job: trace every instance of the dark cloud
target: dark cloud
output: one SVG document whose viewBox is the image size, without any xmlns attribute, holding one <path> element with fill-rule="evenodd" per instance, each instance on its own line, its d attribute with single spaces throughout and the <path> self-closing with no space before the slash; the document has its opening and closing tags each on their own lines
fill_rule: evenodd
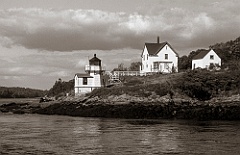
<svg viewBox="0 0 240 155">
<path fill-rule="evenodd" d="M 8 40 L 8 44 L 15 44 L 23 46 L 30 49 L 38 49 L 52 51 L 63 51 L 86 50 L 93 50 L 97 49 L 102 50 L 108 50 L 126 48 L 126 47 L 139 49 L 142 48 L 144 42 L 155 39 L 158 35 L 165 40 L 172 41 L 177 43 L 186 41 L 195 44 L 194 40 L 199 41 L 197 38 L 204 38 L 203 34 L 215 34 L 212 32 L 217 32 L 228 26 L 229 29 L 235 28 L 225 24 L 227 23 L 224 21 L 217 21 L 208 14 L 203 12 L 192 14 L 191 15 L 189 10 L 185 10 L 181 8 L 173 8 L 169 10 L 165 9 L 161 13 L 152 16 L 148 15 L 142 15 L 137 13 L 129 14 L 119 12 L 117 13 L 106 12 L 97 10 L 66 10 L 60 11 L 37 9 L 12 9 L 5 11 L 1 11 L 0 28 L 1 26 L 0 34 L 5 37 L 5 40 Z M 216 27 L 218 22 L 222 22 L 222 28 Z M 205 38 L 206 42 L 210 39 Z"/>
<path fill-rule="evenodd" d="M 196 47 L 204 45 L 224 39 L 225 34 L 221 35 L 222 32 L 228 33 L 228 37 L 233 37 L 232 30 L 237 31 L 236 25 L 240 25 L 239 21 L 233 19 L 229 20 L 223 20 L 216 15 L 216 10 L 207 12 L 204 9 L 196 11 L 190 9 L 174 7 L 169 9 L 165 9 L 162 8 L 161 12 L 153 14 L 152 13 L 143 15 L 138 13 L 127 14 L 122 12 L 108 12 L 97 10 L 60 10 L 38 9 L 16 9 L 2 10 L 0 13 L 0 33 L 3 39 L 2 43 L 6 46 L 15 45 L 19 45 L 31 49 L 37 49 L 51 51 L 63 51 L 86 50 L 107 50 L 127 48 L 140 49 L 143 47 L 144 42 L 155 41 L 159 34 L 162 41 L 168 41 L 176 45 L 176 48 L 183 48 Z M 233 18 L 239 19 L 239 15 L 231 13 Z M 228 9 L 233 5 L 224 6 Z M 219 8 L 221 12 L 223 10 Z"/>
<path fill-rule="evenodd" d="M 28 10 L 22 9 L 14 9 L 16 10 L 1 11 L 2 17 L 0 21 L 1 25 L 0 34 L 4 36 L 10 40 L 12 44 L 18 44 L 30 49 L 37 49 L 53 51 L 62 51 L 85 50 L 92 50 L 96 49 L 103 50 L 119 49 L 127 47 L 136 47 L 137 41 L 139 40 L 137 36 L 141 35 L 143 27 L 143 24 L 140 28 L 134 27 L 134 23 L 129 23 L 128 18 L 124 13 L 112 13 L 90 10 L 86 11 L 80 10 L 75 11 L 71 10 L 59 11 L 53 11 L 37 9 L 32 9 Z M 144 20 L 140 17 L 139 21 Z"/>
</svg>

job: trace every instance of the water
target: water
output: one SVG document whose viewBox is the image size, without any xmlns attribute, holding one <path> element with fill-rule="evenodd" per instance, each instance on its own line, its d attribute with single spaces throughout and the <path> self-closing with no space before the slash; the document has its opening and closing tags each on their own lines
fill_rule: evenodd
<svg viewBox="0 0 240 155">
<path fill-rule="evenodd" d="M 215 154 L 219 155 L 224 154 L 240 154 L 240 122 L 228 121 L 218 121 L 198 122 L 186 120 L 137 120 L 115 119 L 89 118 L 61 116 L 29 115 L 0 114 L 0 155 L 16 155 L 20 154 L 27 155 L 73 155 L 82 154 L 86 155 L 90 154 L 105 155 L 126 155 L 143 154 L 147 155 L 158 154 L 178 154 L 182 155 L 191 154 Z"/>
</svg>

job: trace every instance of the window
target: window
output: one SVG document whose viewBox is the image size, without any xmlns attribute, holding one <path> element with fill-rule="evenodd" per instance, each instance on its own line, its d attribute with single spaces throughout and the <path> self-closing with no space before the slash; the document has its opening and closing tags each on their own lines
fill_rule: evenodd
<svg viewBox="0 0 240 155">
<path fill-rule="evenodd" d="M 148 64 L 146 64 L 146 68 L 148 68 Z"/>
<path fill-rule="evenodd" d="M 168 60 L 168 54 L 165 54 L 165 60 Z"/>
<path fill-rule="evenodd" d="M 147 55 L 147 61 L 148 59 L 148 53 Z"/>
<path fill-rule="evenodd" d="M 213 60 L 214 59 L 214 55 L 210 55 L 210 59 Z"/>
<path fill-rule="evenodd" d="M 87 85 L 87 78 L 85 77 L 83 77 L 83 85 Z"/>
</svg>

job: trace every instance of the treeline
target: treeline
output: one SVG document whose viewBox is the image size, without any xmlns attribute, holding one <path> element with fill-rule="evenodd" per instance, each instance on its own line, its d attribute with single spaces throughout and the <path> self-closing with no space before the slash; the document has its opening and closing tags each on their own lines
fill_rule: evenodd
<svg viewBox="0 0 240 155">
<path fill-rule="evenodd" d="M 226 68 L 230 70 L 234 70 L 240 67 L 239 61 L 240 59 L 240 37 L 237 38 L 237 39 L 229 41 L 225 43 L 217 43 L 213 45 L 210 45 L 209 48 L 213 49 L 219 56 L 221 58 L 222 62 L 222 68 Z M 191 69 L 192 61 L 193 57 L 197 55 L 203 49 L 198 49 L 198 50 L 190 52 L 191 53 L 187 56 L 185 55 L 179 58 L 179 70 L 185 71 L 183 70 Z"/>
<path fill-rule="evenodd" d="M 39 97 L 43 96 L 47 94 L 47 91 L 35 89 L 26 88 L 16 87 L 0 87 L 0 98 L 30 98 Z"/>
<path fill-rule="evenodd" d="M 50 90 L 49 90 L 47 95 L 50 96 L 54 96 L 56 97 L 65 96 L 68 92 L 71 96 L 71 93 L 73 93 L 74 84 L 74 80 L 73 79 L 67 82 L 63 81 L 60 79 L 58 79 Z"/>
<path fill-rule="evenodd" d="M 58 79 L 50 90 L 42 90 L 26 88 L 16 87 L 0 87 L 0 98 L 33 98 L 37 97 L 50 96 L 54 97 L 65 96 L 67 92 L 68 93 L 71 95 L 73 92 L 74 84 L 74 80 L 71 80 L 67 82 L 63 81 L 60 79 Z"/>
</svg>

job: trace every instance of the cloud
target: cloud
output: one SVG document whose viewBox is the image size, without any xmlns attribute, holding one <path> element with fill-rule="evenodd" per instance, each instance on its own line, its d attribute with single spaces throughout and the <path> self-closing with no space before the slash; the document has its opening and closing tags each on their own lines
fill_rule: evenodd
<svg viewBox="0 0 240 155">
<path fill-rule="evenodd" d="M 118 38 L 122 32 L 118 30 L 126 30 L 125 34 L 129 35 L 136 34 L 128 22 L 128 17 L 123 13 L 113 13 L 96 10 L 65 10 L 61 11 L 38 9 L 8 9 L 10 10 L 1 11 L 0 26 L 0 34 L 9 40 L 8 44 L 4 43 L 3 45 L 13 44 L 18 44 L 30 49 L 37 49 L 53 51 L 66 51 L 81 50 L 98 49 L 105 50 L 121 48 L 125 47 L 126 39 L 128 37 L 122 38 Z M 127 23 L 128 27 L 122 27 L 120 22 Z"/>
<path fill-rule="evenodd" d="M 187 49 L 191 47 L 207 46 L 217 42 L 237 38 L 237 28 L 240 24 L 240 15 L 235 11 L 240 8 L 233 2 L 225 2 L 221 1 L 217 3 L 211 0 L 211 3 L 199 2 L 195 5 L 185 0 L 182 6 L 178 3 L 174 5 L 164 2 L 160 5 L 153 6 L 148 9 L 143 7 L 142 11 L 130 13 L 122 12 L 112 12 L 97 10 L 70 10 L 45 9 L 33 8 L 14 8 L 0 11 L 0 43 L 4 46 L 9 48 L 13 45 L 18 45 L 30 49 L 36 49 L 46 51 L 65 51 L 88 50 L 109 50 L 129 48 L 136 49 L 141 49 L 145 42 L 155 42 L 157 36 L 160 36 L 161 40 L 170 42 L 176 49 Z"/>
<path fill-rule="evenodd" d="M 87 50 L 109 50 L 126 48 L 141 49 L 144 43 L 150 40 L 156 40 L 156 36 L 160 35 L 160 38 L 173 42 L 177 45 L 184 41 L 187 42 L 191 42 L 196 38 L 200 38 L 207 34 L 211 34 L 213 35 L 221 31 L 226 31 L 226 27 L 231 30 L 235 28 L 235 26 L 229 25 L 229 21 L 226 19 L 223 20 L 216 15 L 216 10 L 223 10 L 219 8 L 214 11 L 207 11 L 203 9 L 199 11 L 178 7 L 172 7 L 169 9 L 161 7 L 162 11 L 147 13 L 138 13 L 110 12 L 98 10 L 65 10 L 43 9 L 32 8 L 28 9 L 16 8 L 0 11 L 0 42 L 3 46 L 8 47 L 12 45 L 19 45 L 29 49 L 36 49 L 50 51 L 64 51 Z M 234 6 L 231 5 L 227 5 L 226 10 Z M 239 19 L 239 15 L 234 15 L 234 19 Z M 237 20 L 231 19 L 231 23 Z M 234 23 L 239 25 L 239 22 Z M 213 5 L 219 5 L 217 3 Z M 234 14 L 232 12 L 228 14 Z M 205 37 L 205 39 L 210 40 Z"/>
</svg>

